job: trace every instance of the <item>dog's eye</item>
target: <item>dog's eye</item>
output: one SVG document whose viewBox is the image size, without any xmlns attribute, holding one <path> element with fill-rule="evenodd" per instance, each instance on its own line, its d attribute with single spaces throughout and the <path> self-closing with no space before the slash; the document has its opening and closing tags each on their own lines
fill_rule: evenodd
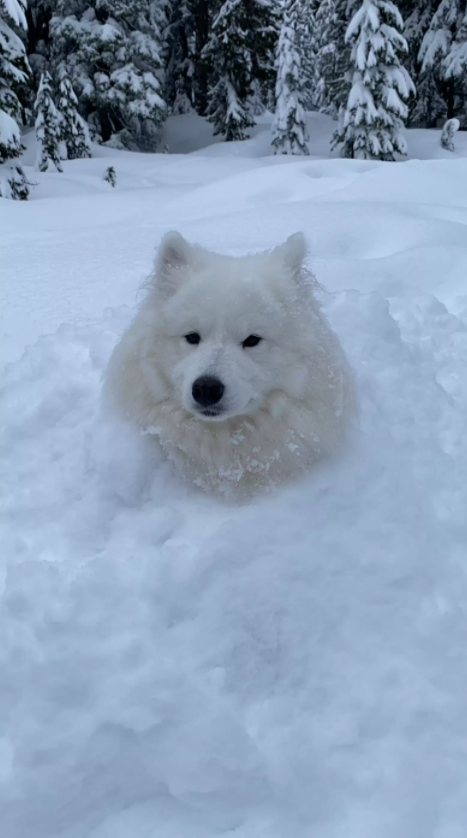
<svg viewBox="0 0 467 838">
<path fill-rule="evenodd" d="M 258 345 L 262 339 L 262 338 L 256 335 L 249 335 L 242 343 L 242 347 L 245 348 L 250 348 L 254 347 Z"/>
<path fill-rule="evenodd" d="M 200 343 L 201 339 L 200 335 L 196 332 L 192 332 L 184 336 L 186 340 L 190 345 L 197 345 Z"/>
</svg>

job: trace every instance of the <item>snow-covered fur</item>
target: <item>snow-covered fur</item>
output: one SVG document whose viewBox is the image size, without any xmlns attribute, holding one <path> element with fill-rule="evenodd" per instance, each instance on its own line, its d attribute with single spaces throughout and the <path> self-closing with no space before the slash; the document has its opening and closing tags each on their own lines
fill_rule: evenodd
<svg viewBox="0 0 467 838">
<path fill-rule="evenodd" d="M 296 234 L 272 251 L 237 258 L 220 255 L 190 244 L 177 233 L 168 233 L 161 242 L 154 274 L 148 284 L 147 295 L 132 323 L 114 351 L 108 367 L 104 389 L 105 400 L 144 431 L 157 435 L 167 455 L 174 460 L 182 473 L 206 490 L 244 494 L 270 487 L 305 471 L 318 459 L 334 450 L 342 439 L 354 408 L 350 374 L 338 341 L 322 313 L 315 296 L 317 284 L 303 266 L 306 249 L 303 234 Z M 208 377 L 223 388 L 222 397 L 214 404 L 199 404 L 195 383 Z"/>
</svg>

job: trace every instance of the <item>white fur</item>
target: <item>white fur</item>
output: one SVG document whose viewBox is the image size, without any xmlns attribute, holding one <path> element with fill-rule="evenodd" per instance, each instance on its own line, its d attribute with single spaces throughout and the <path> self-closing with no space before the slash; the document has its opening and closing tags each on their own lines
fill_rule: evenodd
<svg viewBox="0 0 467 838">
<path fill-rule="evenodd" d="M 106 374 L 104 393 L 106 400 L 144 431 L 157 435 L 167 455 L 175 461 L 182 473 L 207 490 L 246 493 L 275 485 L 304 471 L 320 458 L 332 452 L 343 437 L 353 410 L 353 392 L 350 374 L 336 336 L 332 333 L 315 297 L 316 283 L 302 266 L 307 251 L 303 234 L 296 234 L 273 251 L 237 258 L 220 255 L 189 244 L 178 233 L 169 233 L 162 239 L 153 276 L 148 284 L 146 296 L 134 320 L 115 349 Z M 219 378 L 225 386 L 221 416 L 205 418 L 192 398 L 192 383 L 203 374 Z M 242 343 L 251 333 L 262 337 L 257 347 L 243 348 Z M 188 345 L 185 334 L 199 332 L 202 341 L 196 346 Z"/>
</svg>

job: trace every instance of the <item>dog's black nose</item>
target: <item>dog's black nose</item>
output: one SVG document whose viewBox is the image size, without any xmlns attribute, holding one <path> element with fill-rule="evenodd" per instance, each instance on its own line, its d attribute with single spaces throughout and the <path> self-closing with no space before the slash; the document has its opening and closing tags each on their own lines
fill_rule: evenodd
<svg viewBox="0 0 467 838">
<path fill-rule="evenodd" d="M 193 400 L 203 407 L 209 407 L 215 405 L 221 400 L 224 390 L 224 386 L 219 379 L 209 376 L 202 376 L 193 382 L 192 391 Z"/>
</svg>

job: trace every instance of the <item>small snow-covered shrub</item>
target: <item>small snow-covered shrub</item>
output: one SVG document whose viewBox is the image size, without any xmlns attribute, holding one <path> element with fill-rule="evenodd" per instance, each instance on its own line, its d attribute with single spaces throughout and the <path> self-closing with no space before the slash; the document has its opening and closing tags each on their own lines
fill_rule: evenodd
<svg viewBox="0 0 467 838">
<path fill-rule="evenodd" d="M 444 125 L 441 134 L 440 143 L 443 148 L 450 151 L 454 151 L 455 147 L 454 142 L 454 137 L 455 133 L 459 130 L 460 124 L 459 120 L 457 118 L 453 118 L 447 120 Z"/>
<path fill-rule="evenodd" d="M 103 180 L 109 183 L 111 187 L 115 187 L 117 179 L 115 168 L 113 166 L 109 166 L 106 170 L 104 174 Z"/>
</svg>

